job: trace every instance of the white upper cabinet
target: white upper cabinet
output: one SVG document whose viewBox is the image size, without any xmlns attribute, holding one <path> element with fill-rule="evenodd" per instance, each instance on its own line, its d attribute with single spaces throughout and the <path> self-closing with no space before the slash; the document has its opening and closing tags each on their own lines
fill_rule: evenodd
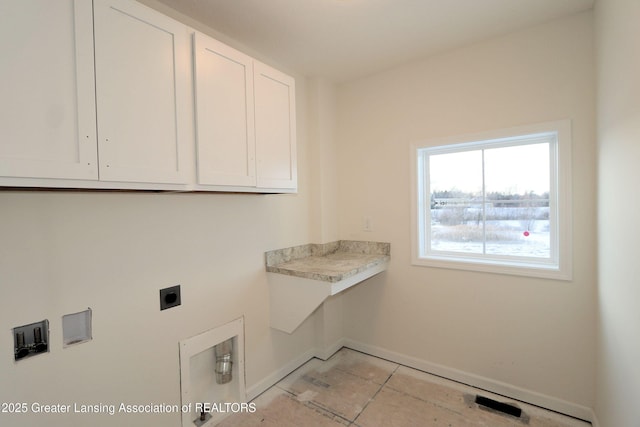
<svg viewBox="0 0 640 427">
<path fill-rule="evenodd" d="M 294 79 L 133 0 L 0 0 L 0 186 L 31 187 L 222 191 L 288 193 L 297 191 L 296 163 L 295 88 Z"/>
<path fill-rule="evenodd" d="M 195 88 L 197 129 L 197 177 L 199 186 L 215 186 L 238 191 L 276 192 L 294 192 L 297 187 L 296 164 L 295 87 L 293 78 L 254 60 L 250 57 L 205 35 L 196 33 L 194 37 Z"/>
<path fill-rule="evenodd" d="M 295 88 L 294 78 L 256 61 L 254 67 L 255 115 L 256 141 L 257 175 L 257 186 L 264 189 L 296 190 L 297 186 L 296 141 Z"/>
<path fill-rule="evenodd" d="M 254 187 L 256 183 L 255 162 L 255 143 L 253 97 L 253 62 L 252 58 L 200 33 L 194 33 L 194 42 L 196 125 L 197 181 L 200 185 L 234 186 Z"/>
<path fill-rule="evenodd" d="M 58 178 L 93 180 L 98 178 L 95 120 L 93 37 L 91 1 L 82 0 L 19 0 L 21 1 L 0 1 L 0 177 Z"/>
<path fill-rule="evenodd" d="M 190 161 L 187 155 L 190 122 L 188 115 L 188 105 L 189 37 L 187 29 L 183 24 L 130 0 L 94 0 L 97 117 L 98 121 L 98 147 L 100 167 L 99 174 L 101 181 L 114 181 L 152 183 L 187 183 L 189 176 L 187 168 Z"/>
</svg>

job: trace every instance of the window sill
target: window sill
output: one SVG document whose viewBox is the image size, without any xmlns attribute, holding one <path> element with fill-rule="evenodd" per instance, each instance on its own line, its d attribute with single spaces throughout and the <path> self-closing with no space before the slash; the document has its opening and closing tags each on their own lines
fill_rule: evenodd
<svg viewBox="0 0 640 427">
<path fill-rule="evenodd" d="M 468 258 L 460 258 L 456 259 L 435 256 L 431 257 L 414 257 L 412 261 L 412 265 L 424 267 L 431 267 L 458 270 L 520 276 L 541 278 L 566 281 L 572 280 L 572 276 L 571 271 L 567 268 L 563 269 L 558 267 L 517 261 L 506 263 L 503 261 L 497 262 L 493 262 L 489 260 L 476 260 Z"/>
</svg>

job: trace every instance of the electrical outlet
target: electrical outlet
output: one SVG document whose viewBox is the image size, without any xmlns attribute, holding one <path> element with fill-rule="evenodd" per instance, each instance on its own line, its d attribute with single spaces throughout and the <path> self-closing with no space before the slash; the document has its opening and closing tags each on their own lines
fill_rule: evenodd
<svg viewBox="0 0 640 427">
<path fill-rule="evenodd" d="M 19 360 L 39 354 L 49 352 L 49 323 L 47 319 L 45 320 L 22 326 L 13 328 L 14 342 L 14 356 L 15 362 Z"/>
<path fill-rule="evenodd" d="M 181 301 L 180 284 L 172 287 L 166 288 L 160 290 L 160 310 L 164 310 L 181 305 Z"/>
</svg>

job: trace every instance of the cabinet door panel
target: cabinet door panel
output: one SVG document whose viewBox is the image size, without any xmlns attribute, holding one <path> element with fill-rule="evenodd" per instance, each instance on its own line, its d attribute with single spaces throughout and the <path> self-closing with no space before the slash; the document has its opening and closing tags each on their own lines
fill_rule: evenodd
<svg viewBox="0 0 640 427">
<path fill-rule="evenodd" d="M 287 189 L 295 189 L 297 185 L 296 150 L 295 99 L 295 87 L 293 78 L 256 61 L 254 65 L 256 142 L 257 174 L 257 185 L 262 188 Z"/>
<path fill-rule="evenodd" d="M 2 57 L 0 64 L 0 177 L 13 177 L 88 179 L 95 180 L 98 175 L 95 120 L 92 14 L 91 0 L 21 0 L 0 2 L 0 50 Z"/>
<path fill-rule="evenodd" d="M 188 125 L 185 114 L 188 101 L 187 94 L 186 68 L 188 64 L 188 36 L 186 27 L 178 22 L 134 2 L 126 0 L 95 0 L 96 89 L 98 118 L 98 140 L 100 167 L 100 180 L 161 183 L 183 183 L 187 181 L 185 148 L 188 136 L 185 132 Z"/>
<path fill-rule="evenodd" d="M 197 134 L 197 165 L 198 183 L 204 185 L 255 186 L 255 146 L 253 100 L 253 71 L 251 58 L 209 37 L 196 33 L 194 37 Z"/>
</svg>

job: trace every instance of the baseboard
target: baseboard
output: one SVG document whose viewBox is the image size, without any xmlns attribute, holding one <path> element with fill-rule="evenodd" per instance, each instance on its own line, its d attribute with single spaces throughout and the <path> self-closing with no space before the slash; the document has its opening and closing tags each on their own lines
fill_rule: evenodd
<svg viewBox="0 0 640 427">
<path fill-rule="evenodd" d="M 282 367 L 273 372 L 255 384 L 246 388 L 247 398 L 247 402 L 252 400 L 277 383 L 283 378 L 316 356 L 317 350 L 316 348 L 312 348 L 289 362 Z"/>
<path fill-rule="evenodd" d="M 277 383 L 289 374 L 313 358 L 317 358 L 323 360 L 329 359 L 330 357 L 344 346 L 345 339 L 341 338 L 331 345 L 323 349 L 315 348 L 309 349 L 301 355 L 292 360 L 282 367 L 273 372 L 255 384 L 247 388 L 247 401 L 250 401 Z"/>
<path fill-rule="evenodd" d="M 416 369 L 456 381 L 514 399 L 538 406 L 590 422 L 595 426 L 595 415 L 592 409 L 587 407 L 498 381 L 416 358 L 385 349 L 349 339 L 343 339 L 343 346 Z"/>
<path fill-rule="evenodd" d="M 345 338 L 341 338 L 331 345 L 324 349 L 317 349 L 316 352 L 315 357 L 325 361 L 328 359 L 339 350 L 344 347 L 346 342 Z"/>
<path fill-rule="evenodd" d="M 599 427 L 597 417 L 591 408 L 498 381 L 413 357 L 382 348 L 346 338 L 341 338 L 331 345 L 323 349 L 311 348 L 247 389 L 247 400 L 250 401 L 277 383 L 283 378 L 313 358 L 326 360 L 343 347 L 349 348 L 416 369 L 469 385 L 497 394 L 538 406 L 577 418 L 591 422 L 594 427 Z"/>
</svg>

